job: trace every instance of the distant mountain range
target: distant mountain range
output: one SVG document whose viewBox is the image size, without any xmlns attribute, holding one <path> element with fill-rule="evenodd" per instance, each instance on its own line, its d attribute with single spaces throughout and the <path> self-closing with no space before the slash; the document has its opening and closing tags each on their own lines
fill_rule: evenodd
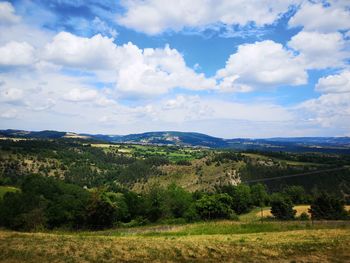
<svg viewBox="0 0 350 263">
<path fill-rule="evenodd" d="M 0 137 L 22 138 L 33 139 L 55 139 L 66 138 L 79 139 L 94 140 L 112 143 L 130 143 L 139 144 L 170 145 L 198 147 L 223 148 L 228 148 L 240 150 L 286 151 L 301 152 L 323 152 L 350 153 L 350 137 L 296 137 L 280 138 L 258 139 L 247 139 L 243 138 L 229 139 L 219 138 L 199 133 L 189 132 L 166 131 L 156 132 L 148 132 L 139 134 L 119 135 L 87 134 L 80 134 L 69 132 L 52 131 L 48 130 L 42 131 L 28 131 L 8 129 L 9 130 L 0 130 Z"/>
</svg>

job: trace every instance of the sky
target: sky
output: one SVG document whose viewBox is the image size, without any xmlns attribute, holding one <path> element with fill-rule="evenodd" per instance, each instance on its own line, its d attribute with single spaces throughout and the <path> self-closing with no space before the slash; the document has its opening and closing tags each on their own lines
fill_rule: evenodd
<svg viewBox="0 0 350 263">
<path fill-rule="evenodd" d="M 350 136 L 350 0 L 166 0 L 14 0 L 0 2 L 0 129 L 49 130 L 69 131 L 81 133 L 126 134 L 153 131 L 176 131 L 199 132 L 223 138 L 249 138 L 320 136 Z"/>
</svg>

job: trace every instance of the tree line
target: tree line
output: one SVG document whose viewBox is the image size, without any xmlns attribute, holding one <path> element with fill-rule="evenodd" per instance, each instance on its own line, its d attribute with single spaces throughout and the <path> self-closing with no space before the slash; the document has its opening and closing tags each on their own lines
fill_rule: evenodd
<svg viewBox="0 0 350 263">
<path fill-rule="evenodd" d="M 0 202 L 0 225 L 10 229 L 29 231 L 34 230 L 63 228 L 68 229 L 103 229 L 122 225 L 127 226 L 143 225 L 154 222 L 179 223 L 191 222 L 203 220 L 224 219 L 238 220 L 238 215 L 246 213 L 257 207 L 271 206 L 271 212 L 278 220 L 291 220 L 295 218 L 295 212 L 292 205 L 310 203 L 311 207 L 310 211 L 313 219 L 349 219 L 349 215 L 344 208 L 344 202 L 340 199 L 324 192 L 313 195 L 307 194 L 301 186 L 289 186 L 277 193 L 269 194 L 264 185 L 258 184 L 250 186 L 242 184 L 235 186 L 229 185 L 218 188 L 213 193 L 201 192 L 191 193 L 174 184 L 164 187 L 156 183 L 150 186 L 141 194 L 135 193 L 120 186 L 95 188 L 90 190 L 52 178 L 35 175 L 25 176 L 20 188 L 22 191 L 7 193 Z"/>
</svg>

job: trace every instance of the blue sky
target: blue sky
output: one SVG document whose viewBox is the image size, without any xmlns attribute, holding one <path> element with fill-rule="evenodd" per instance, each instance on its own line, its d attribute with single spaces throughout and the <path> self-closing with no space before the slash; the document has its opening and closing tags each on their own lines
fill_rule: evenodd
<svg viewBox="0 0 350 263">
<path fill-rule="evenodd" d="M 33 130 L 49 129 L 93 133 L 122 134 L 161 130 L 195 131 L 226 138 L 242 137 L 309 136 L 350 136 L 350 2 L 346 0 L 313 1 L 303 0 L 213 0 L 176 1 L 146 0 L 101 1 L 62 0 L 15 0 L 0 2 L 0 129 L 11 128 Z"/>
</svg>

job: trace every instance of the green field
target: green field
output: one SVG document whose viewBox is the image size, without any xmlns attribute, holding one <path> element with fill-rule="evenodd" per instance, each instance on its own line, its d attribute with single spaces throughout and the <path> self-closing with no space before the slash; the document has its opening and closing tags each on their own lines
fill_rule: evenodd
<svg viewBox="0 0 350 263">
<path fill-rule="evenodd" d="M 23 233 L 7 231 L 0 231 L 0 262 L 150 262 L 297 262 L 346 262 L 350 256 L 348 245 L 350 241 L 350 227 L 348 223 L 342 222 L 323 222 L 312 226 L 308 223 L 295 222 L 253 223 L 243 223 L 228 221 L 191 224 L 179 226 L 155 226 L 94 232 L 66 233 L 62 232 L 50 233 Z"/>
</svg>

